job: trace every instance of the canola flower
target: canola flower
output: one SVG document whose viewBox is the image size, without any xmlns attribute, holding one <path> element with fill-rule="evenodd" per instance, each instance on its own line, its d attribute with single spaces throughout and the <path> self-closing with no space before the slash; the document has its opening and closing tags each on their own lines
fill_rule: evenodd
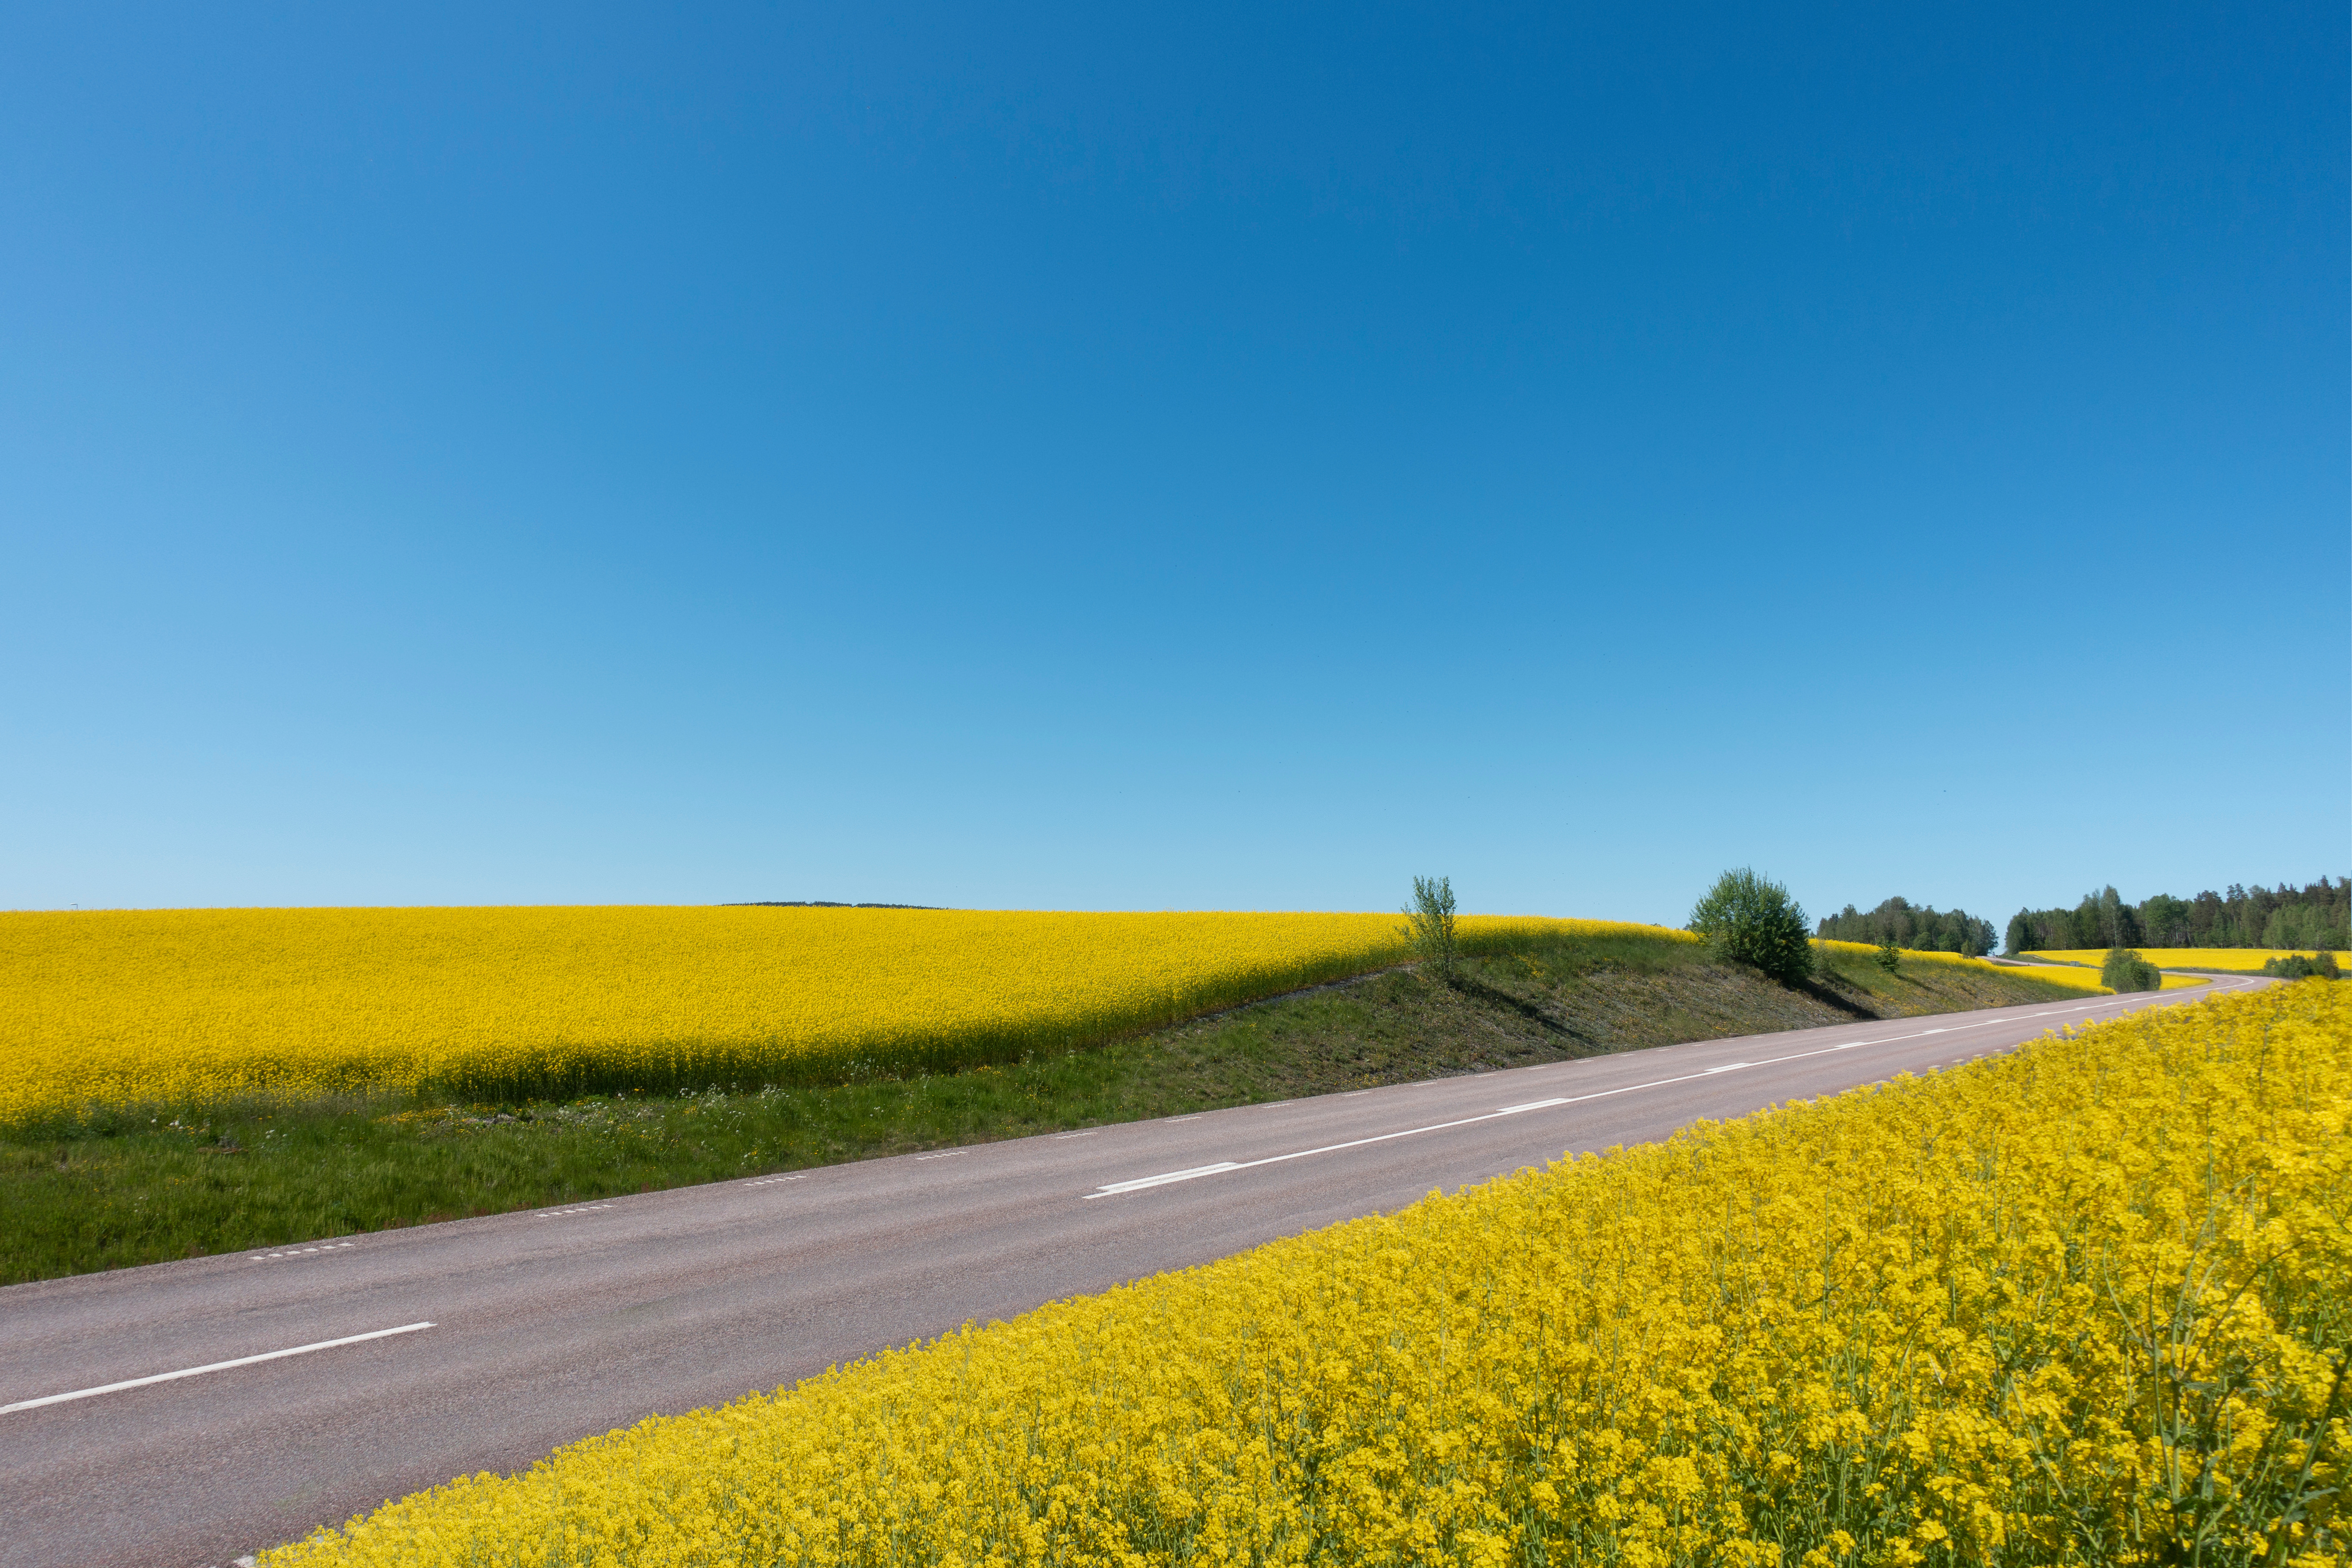
<svg viewBox="0 0 2352 1568">
<path fill-rule="evenodd" d="M 2352 988 L 2309 982 L 2105 1022 L 1964 1068 L 1688 1131 L 1665 1143 L 1580 1158 L 894 1352 L 761 1396 L 582 1441 L 519 1476 L 464 1478 L 264 1555 L 265 1568 L 682 1568 L 764 1564 L 1118 1565 L 1235 1563 L 1751 1565 L 2205 1563 L 2307 1568 L 2346 1561 L 2347 1368 L 2352 1340 Z"/>
<path fill-rule="evenodd" d="M 2135 948 L 2143 959 L 2161 969 L 2178 967 L 2249 973 L 2259 973 L 2269 961 L 2291 956 L 2317 957 L 2316 950 L 2286 950 L 2207 948 Z M 2033 951 L 2021 956 L 2070 964 L 2082 964 L 2095 969 L 2105 962 L 2107 949 Z"/>
<path fill-rule="evenodd" d="M 1078 913 L 825 909 L 593 907 L 109 911 L 0 915 L 0 1122 L 94 1106 L 430 1088 L 488 1096 L 823 1079 L 845 1072 L 945 1070 L 1084 1044 L 1403 961 L 1398 916 L 1375 914 Z M 1695 941 L 1653 926 L 1514 917 L 1465 917 L 1460 934 L 1467 951 L 1491 951 L 1541 933 L 1633 933 Z"/>
</svg>

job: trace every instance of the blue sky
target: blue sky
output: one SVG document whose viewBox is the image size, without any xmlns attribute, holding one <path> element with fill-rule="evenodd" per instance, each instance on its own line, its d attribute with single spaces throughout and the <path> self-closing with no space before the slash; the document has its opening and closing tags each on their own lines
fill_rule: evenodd
<svg viewBox="0 0 2352 1568">
<path fill-rule="evenodd" d="M 0 47 L 0 907 L 877 900 L 976 907 L 1382 908 L 1444 871 L 1471 908 L 1679 921 L 1715 871 L 1753 862 L 1820 911 L 1897 893 L 2000 919 L 2113 880 L 2130 897 L 2352 868 L 2352 558 L 2347 558 L 2347 26 L 2342 6 L 1902 8 L 711 7 L 694 16 L 583 7 L 130 7 L 15 6 Z"/>
</svg>

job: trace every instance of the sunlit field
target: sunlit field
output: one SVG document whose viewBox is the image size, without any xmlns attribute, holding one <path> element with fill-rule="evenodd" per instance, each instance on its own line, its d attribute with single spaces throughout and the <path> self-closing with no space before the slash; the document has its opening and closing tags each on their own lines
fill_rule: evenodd
<svg viewBox="0 0 2352 1568">
<path fill-rule="evenodd" d="M 1353 913 L 1079 913 L 764 908 L 593 907 L 130 911 L 0 913 L 0 1121 L 94 1106 L 423 1089 L 494 1096 L 808 1081 L 961 1068 L 1076 1047 L 1402 961 L 1399 916 Z M 1465 916 L 1461 935 L 1470 951 L 1495 951 L 1541 931 L 1674 933 L 1613 922 Z"/>
<path fill-rule="evenodd" d="M 2233 973 L 2259 973 L 2267 962 L 2292 956 L 2316 957 L 2316 950 L 2284 950 L 2216 948 L 2136 949 L 2144 960 L 2161 968 L 2189 968 Z M 2021 955 L 2058 963 L 2084 964 L 2095 971 L 2104 963 L 2107 949 L 2036 951 Z"/>
<path fill-rule="evenodd" d="M 264 1557 L 271 1568 L 818 1564 L 1564 1563 L 1800 1565 L 1962 1563 L 2341 1563 L 2348 1443 L 2343 1368 L 2352 1351 L 2352 988 L 2311 982 L 2134 1016 L 1959 1068 L 1689 1131 L 1664 1144 L 1580 1158 L 880 1357 L 777 1393 L 583 1441 L 516 1478 L 467 1478 Z"/>
<path fill-rule="evenodd" d="M 1901 951 L 1900 963 L 1923 963 L 2014 975 L 2023 973 L 2032 979 L 2099 994 L 2113 994 L 2100 980 L 2095 963 L 2088 973 L 2074 967 L 2053 964 L 2021 970 L 2019 966 L 1997 964 L 1986 960 L 1948 952 Z M 1822 939 L 1815 945 L 1858 956 L 1874 955 L 1879 950 L 1870 944 Z M 2200 980 L 2183 976 L 2166 975 L 2161 988 L 2177 989 L 2204 984 Z M 2104 961 L 2104 950 L 2097 956 Z"/>
</svg>

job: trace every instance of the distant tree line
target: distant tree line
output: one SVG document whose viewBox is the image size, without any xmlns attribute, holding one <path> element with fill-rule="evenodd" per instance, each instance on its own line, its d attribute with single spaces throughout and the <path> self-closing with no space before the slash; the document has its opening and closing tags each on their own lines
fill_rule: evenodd
<svg viewBox="0 0 2352 1568">
<path fill-rule="evenodd" d="M 1886 900 L 1868 912 L 1860 912 L 1849 902 L 1839 914 L 1821 918 L 1817 933 L 1821 938 L 1883 945 L 1890 940 L 1896 948 L 1916 952 L 1947 952 L 1979 957 L 1991 951 L 1995 943 L 1996 931 L 1990 921 L 1976 918 L 1958 909 L 1939 912 L 1931 906 L 1915 906 L 1900 896 Z"/>
<path fill-rule="evenodd" d="M 2021 910 L 2009 921 L 2004 946 L 2010 952 L 2104 948 L 2262 948 L 2341 951 L 2352 949 L 2352 879 L 2322 878 L 2299 890 L 2283 882 L 2276 889 L 2231 884 L 2225 894 L 2204 890 L 2190 900 L 2157 893 L 2137 905 L 2123 901 L 2113 886 L 2085 896 L 2074 909 Z"/>
</svg>

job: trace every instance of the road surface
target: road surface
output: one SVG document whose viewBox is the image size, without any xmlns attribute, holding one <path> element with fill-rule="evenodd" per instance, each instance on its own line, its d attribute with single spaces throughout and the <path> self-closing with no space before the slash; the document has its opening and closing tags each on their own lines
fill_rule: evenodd
<svg viewBox="0 0 2352 1568">
<path fill-rule="evenodd" d="M 208 1568 L 462 1473 L 515 1470 L 576 1438 L 786 1384 L 889 1346 L 1184 1266 L 1580 1152 L 1657 1139 L 1685 1124 L 1966 1061 L 2074 1023 L 2263 984 L 2217 979 L 2212 987 L 1735 1037 L 953 1150 L 25 1285 L 0 1293 L 0 1564 Z"/>
</svg>

